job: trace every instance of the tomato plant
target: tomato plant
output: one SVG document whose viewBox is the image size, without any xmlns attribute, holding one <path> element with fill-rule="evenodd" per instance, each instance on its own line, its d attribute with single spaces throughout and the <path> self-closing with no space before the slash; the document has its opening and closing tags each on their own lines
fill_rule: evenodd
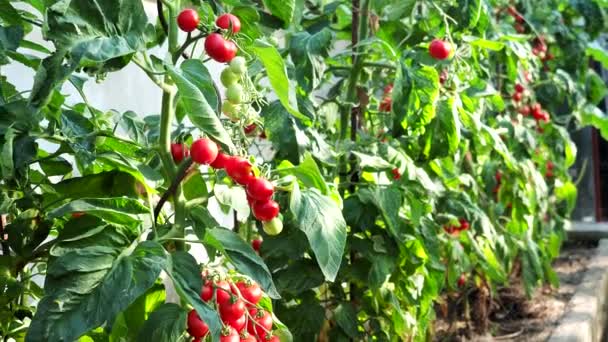
<svg viewBox="0 0 608 342">
<path fill-rule="evenodd" d="M 478 318 L 472 323 L 480 330 L 488 330 L 491 294 L 518 276 L 529 293 L 543 283 L 558 285 L 550 262 L 556 257 L 576 201 L 576 188 L 568 173 L 577 153 L 568 133 L 583 125 L 594 125 L 608 138 L 608 119 L 597 106 L 608 91 L 590 62 L 608 67 L 608 54 L 596 39 L 605 29 L 605 4 L 598 1 L 534 0 L 457 0 L 211 1 L 157 0 L 158 19 L 148 18 L 141 0 L 45 2 L 0 0 L 0 67 L 17 63 L 36 72 L 28 90 L 0 72 L 0 216 L 0 336 L 28 341 L 118 340 L 203 341 L 426 340 L 431 336 L 436 301 L 467 302 Z M 158 114 L 148 115 L 95 108 L 87 99 L 87 84 L 129 67 L 146 76 L 160 91 L 160 98 L 137 98 L 132 101 L 158 101 Z M 71 86 L 80 97 L 66 97 L 65 88 Z M 194 258 L 196 248 L 205 250 L 208 258 Z M 47 45 L 34 41 L 41 32 Z"/>
</svg>

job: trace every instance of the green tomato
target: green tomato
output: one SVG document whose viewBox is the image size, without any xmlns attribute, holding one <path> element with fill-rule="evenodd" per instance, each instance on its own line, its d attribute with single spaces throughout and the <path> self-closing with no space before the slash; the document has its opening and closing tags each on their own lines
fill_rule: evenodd
<svg viewBox="0 0 608 342">
<path fill-rule="evenodd" d="M 222 105 L 222 112 L 229 118 L 233 121 L 235 121 L 239 119 L 239 110 L 238 106 L 228 101 L 224 101 Z"/>
<path fill-rule="evenodd" d="M 243 96 L 243 88 L 240 84 L 236 83 L 234 83 L 227 87 L 226 93 L 226 97 L 228 101 L 232 102 L 234 104 L 239 104 L 242 102 Z"/>
<path fill-rule="evenodd" d="M 280 234 L 283 229 L 283 224 L 281 220 L 277 217 L 275 217 L 275 218 L 269 221 L 263 222 L 263 229 L 265 233 L 272 236 Z"/>
<path fill-rule="evenodd" d="M 233 73 L 237 75 L 241 75 L 245 73 L 247 71 L 247 67 L 245 58 L 240 56 L 236 56 L 230 63 L 230 69 Z"/>
<path fill-rule="evenodd" d="M 227 87 L 237 82 L 239 77 L 229 68 L 225 68 L 222 72 L 220 78 L 222 84 L 226 87 Z"/>
</svg>

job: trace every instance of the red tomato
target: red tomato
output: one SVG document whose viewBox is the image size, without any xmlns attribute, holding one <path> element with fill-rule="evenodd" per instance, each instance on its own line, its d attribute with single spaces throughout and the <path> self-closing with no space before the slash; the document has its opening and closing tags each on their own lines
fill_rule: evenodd
<svg viewBox="0 0 608 342">
<path fill-rule="evenodd" d="M 554 168 L 554 163 L 551 161 L 547 161 L 546 166 L 547 170 L 553 170 Z"/>
<path fill-rule="evenodd" d="M 246 185 L 254 179 L 251 169 L 252 167 L 251 163 L 246 159 L 242 157 L 235 156 L 230 158 L 226 160 L 225 165 L 225 169 L 228 175 L 237 183 L 242 185 Z"/>
<path fill-rule="evenodd" d="M 470 226 L 468 221 L 466 219 L 462 218 L 459 221 L 460 225 L 459 230 L 468 230 Z"/>
<path fill-rule="evenodd" d="M 196 338 L 203 337 L 208 333 L 209 329 L 206 323 L 202 321 L 196 311 L 193 309 L 188 313 L 187 326 L 188 326 L 187 330 L 190 335 Z"/>
<path fill-rule="evenodd" d="M 547 179 L 548 178 L 553 178 L 554 176 L 553 172 L 551 170 L 547 170 L 545 175 Z"/>
<path fill-rule="evenodd" d="M 521 101 L 523 97 L 522 93 L 517 92 L 512 95 L 512 97 L 513 101 L 517 102 Z"/>
<path fill-rule="evenodd" d="M 179 163 L 186 157 L 190 154 L 188 147 L 184 144 L 180 143 L 173 143 L 170 148 L 171 152 L 174 162 Z"/>
<path fill-rule="evenodd" d="M 524 116 L 528 116 L 530 113 L 530 107 L 528 106 L 523 106 L 523 107 L 519 109 L 519 113 L 523 115 Z"/>
<path fill-rule="evenodd" d="M 384 87 L 384 93 L 385 95 L 391 93 L 393 89 L 393 84 L 389 84 Z"/>
<path fill-rule="evenodd" d="M 83 212 L 75 212 L 70 215 L 74 218 L 78 218 L 83 216 L 86 214 Z"/>
<path fill-rule="evenodd" d="M 262 239 L 256 239 L 254 240 L 253 240 L 251 244 L 252 244 L 252 248 L 257 252 L 259 252 L 261 247 L 262 241 L 263 243 Z"/>
<path fill-rule="evenodd" d="M 380 104 L 379 109 L 380 111 L 385 112 L 390 112 L 392 109 L 392 99 L 389 97 L 385 97 Z"/>
<path fill-rule="evenodd" d="M 280 342 L 280 340 L 277 336 L 273 335 L 268 336 L 262 338 L 261 341 L 266 342 Z"/>
<path fill-rule="evenodd" d="M 497 183 L 500 183 L 502 179 L 502 174 L 500 170 L 497 170 L 495 174 L 495 179 Z"/>
<path fill-rule="evenodd" d="M 203 301 L 207 302 L 213 298 L 213 287 L 210 281 L 207 281 L 203 286 L 200 296 Z"/>
<path fill-rule="evenodd" d="M 240 338 L 238 331 L 232 327 L 229 327 L 229 330 L 223 332 L 220 337 L 220 342 L 239 342 Z"/>
<path fill-rule="evenodd" d="M 247 136 L 248 135 L 252 133 L 256 130 L 257 126 L 256 124 L 250 124 L 244 128 L 244 132 Z"/>
<path fill-rule="evenodd" d="M 217 61 L 222 63 L 231 61 L 236 54 L 237 48 L 235 43 L 231 41 L 225 39 L 221 34 L 217 33 L 211 33 L 205 40 L 204 44 L 206 53 L 213 59 Z"/>
<path fill-rule="evenodd" d="M 450 55 L 451 51 L 451 48 L 450 43 L 439 39 L 435 39 L 430 43 L 429 48 L 429 53 L 432 57 L 436 59 L 441 60 L 447 59 Z"/>
<path fill-rule="evenodd" d="M 458 287 L 463 287 L 466 283 L 466 277 L 464 273 L 462 273 L 458 279 Z"/>
<path fill-rule="evenodd" d="M 239 32 L 241 28 L 241 24 L 239 18 L 232 14 L 228 13 L 224 14 L 223 14 L 217 18 L 216 23 L 217 26 L 223 29 L 228 29 L 232 28 L 232 33 L 236 34 L 237 33 Z"/>
<path fill-rule="evenodd" d="M 262 297 L 263 292 L 258 284 L 252 281 L 251 283 L 241 281 L 236 283 L 236 285 L 242 297 L 248 302 L 255 305 L 258 304 Z"/>
<path fill-rule="evenodd" d="M 278 216 L 279 212 L 279 207 L 278 203 L 272 200 L 269 200 L 264 202 L 257 202 L 253 205 L 252 210 L 254 215 L 258 220 L 263 221 L 269 221 Z"/>
<path fill-rule="evenodd" d="M 200 164 L 210 164 L 214 162 L 217 157 L 218 153 L 218 149 L 217 144 L 209 139 L 203 138 L 194 142 L 191 147 L 191 152 L 192 160 Z"/>
<path fill-rule="evenodd" d="M 266 201 L 271 199 L 274 193 L 274 188 L 273 184 L 269 181 L 263 178 L 257 178 L 253 179 L 247 186 L 247 194 L 253 199 L 257 201 Z"/>
<path fill-rule="evenodd" d="M 200 21 L 197 11 L 193 9 L 185 9 L 178 15 L 177 20 L 178 26 L 182 31 L 187 32 L 191 32 L 196 29 Z"/>
<path fill-rule="evenodd" d="M 244 314 L 239 317 L 235 318 L 232 318 L 224 320 L 224 322 L 232 327 L 239 332 L 243 331 L 246 325 L 247 320 L 247 316 Z"/>
<path fill-rule="evenodd" d="M 525 31 L 525 27 L 522 23 L 518 22 L 514 25 L 514 27 L 516 31 L 516 32 L 520 33 L 524 33 Z"/>
<path fill-rule="evenodd" d="M 515 86 L 515 90 L 517 93 L 521 93 L 524 92 L 525 89 L 524 86 L 518 83 Z"/>
<path fill-rule="evenodd" d="M 509 14 L 509 15 L 514 16 L 518 14 L 517 10 L 514 6 L 510 5 L 512 6 L 508 6 L 507 10 Z"/>
<path fill-rule="evenodd" d="M 246 332 L 244 332 L 241 336 L 240 342 L 257 342 L 257 340 L 253 335 Z"/>
<path fill-rule="evenodd" d="M 230 301 L 232 297 L 230 284 L 226 281 L 220 281 L 216 283 L 215 282 L 216 292 L 216 300 L 219 305 L 223 305 L 225 303 Z"/>
<path fill-rule="evenodd" d="M 394 180 L 398 180 L 402 177 L 401 176 L 400 172 L 398 168 L 395 168 L 391 170 L 392 176 L 393 174 L 393 178 Z"/>
<path fill-rule="evenodd" d="M 251 334 L 256 336 L 262 338 L 268 333 L 272 331 L 272 327 L 273 323 L 271 314 L 263 310 L 258 310 L 257 308 L 253 308 L 248 311 L 251 317 L 248 323 L 247 327 L 247 331 Z M 256 322 L 258 324 L 253 324 L 252 320 Z"/>
<path fill-rule="evenodd" d="M 216 159 L 211 163 L 209 165 L 214 168 L 217 169 L 223 169 L 228 158 L 230 158 L 230 156 L 220 152 L 218 152 Z"/>
<path fill-rule="evenodd" d="M 237 298 L 238 297 L 233 297 L 233 300 L 229 300 L 225 302 L 220 304 L 220 308 L 219 308 L 221 320 L 228 321 L 236 320 L 245 314 L 246 308 L 245 304 L 242 300 Z"/>
<path fill-rule="evenodd" d="M 449 75 L 447 69 L 443 69 L 440 74 L 439 78 L 440 84 L 444 84 L 447 80 Z"/>
</svg>

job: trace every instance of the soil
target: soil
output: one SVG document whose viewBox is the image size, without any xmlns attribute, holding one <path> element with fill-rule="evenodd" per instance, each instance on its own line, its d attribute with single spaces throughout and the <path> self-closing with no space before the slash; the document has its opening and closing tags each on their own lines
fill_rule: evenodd
<svg viewBox="0 0 608 342">
<path fill-rule="evenodd" d="M 480 335 L 473 332 L 471 321 L 449 319 L 445 309 L 438 306 L 434 341 L 448 342 L 473 341 L 546 341 L 557 324 L 564 312 L 568 302 L 573 295 L 577 285 L 581 282 L 590 259 L 593 255 L 597 246 L 597 241 L 567 243 L 563 246 L 560 256 L 553 262 L 553 266 L 560 279 L 560 287 L 556 289 L 546 286 L 537 289 L 531 298 L 527 297 L 520 281 L 514 281 L 512 286 L 498 289 L 491 308 L 489 333 L 485 335 Z"/>
</svg>

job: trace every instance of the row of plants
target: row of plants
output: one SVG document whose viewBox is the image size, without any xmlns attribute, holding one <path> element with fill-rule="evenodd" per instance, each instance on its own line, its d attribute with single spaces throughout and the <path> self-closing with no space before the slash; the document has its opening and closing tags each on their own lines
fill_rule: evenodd
<svg viewBox="0 0 608 342">
<path fill-rule="evenodd" d="M 0 215 L 0 335 L 7 341 L 186 341 L 387 341 L 432 339 L 436 305 L 447 306 L 481 332 L 488 331 L 493 297 L 498 289 L 520 279 L 529 295 L 539 284 L 559 285 L 550 263 L 558 254 L 576 199 L 576 187 L 568 172 L 577 155 L 569 132 L 593 124 L 608 139 L 608 120 L 598 106 L 608 90 L 594 66 L 608 66 L 608 53 L 597 40 L 605 29 L 605 1 L 595 0 L 366 0 L 156 1 L 158 19 L 150 21 L 140 0 L 90 1 L 0 0 Z M 87 85 L 132 64 L 162 91 L 162 98 L 132 101 L 159 101 L 158 114 L 149 115 L 94 108 L 87 98 Z M 36 72 L 30 89 L 17 89 L 2 67 L 16 62 Z M 234 219 L 227 228 L 218 222 L 221 215 L 208 209 L 213 202 Z M 201 244 L 210 258 L 197 261 L 189 251 Z M 43 45 L 32 40 L 38 31 L 51 44 Z M 65 87 L 72 87 L 80 98 L 66 97 Z"/>
</svg>

